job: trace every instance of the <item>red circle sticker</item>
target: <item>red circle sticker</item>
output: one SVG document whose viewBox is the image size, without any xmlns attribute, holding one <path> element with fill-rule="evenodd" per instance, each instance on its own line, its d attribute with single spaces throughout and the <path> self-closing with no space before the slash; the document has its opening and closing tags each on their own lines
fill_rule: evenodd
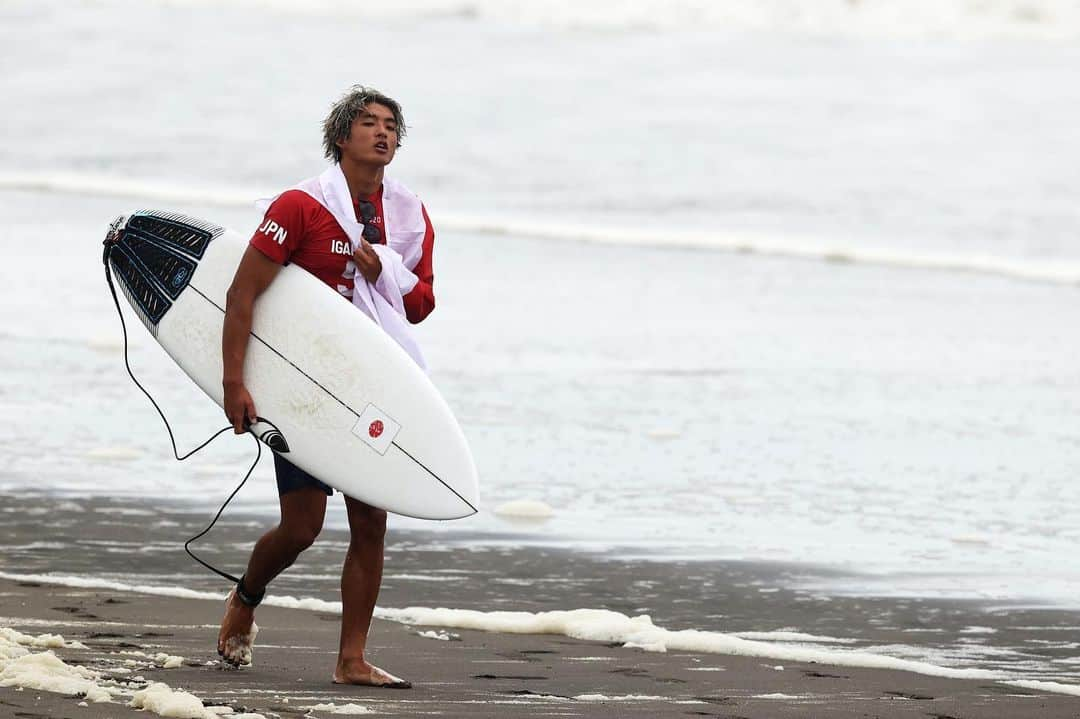
<svg viewBox="0 0 1080 719">
<path fill-rule="evenodd" d="M 377 438 L 383 433 L 384 429 L 384 423 L 380 420 L 374 420 L 369 426 L 369 435 L 373 438 Z"/>
</svg>

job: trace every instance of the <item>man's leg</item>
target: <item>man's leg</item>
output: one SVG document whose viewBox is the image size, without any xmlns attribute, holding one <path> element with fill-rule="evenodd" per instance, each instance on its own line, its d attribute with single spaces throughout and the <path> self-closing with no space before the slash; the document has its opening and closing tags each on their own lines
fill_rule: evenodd
<svg viewBox="0 0 1080 719">
<path fill-rule="evenodd" d="M 374 609 L 381 585 L 386 515 L 384 511 L 346 496 L 345 500 L 350 528 L 350 543 L 343 568 L 341 589 L 343 608 L 339 657 L 333 679 L 337 683 L 372 685 L 396 688 L 408 688 L 412 685 L 368 663 L 365 657 L 366 642 Z"/>
<path fill-rule="evenodd" d="M 293 563 L 301 552 L 311 545 L 321 530 L 325 514 L 327 495 L 322 489 L 308 486 L 294 489 L 280 496 L 281 518 L 279 524 L 261 537 L 256 544 L 243 579 L 244 592 L 250 596 L 261 596 L 269 582 Z M 234 590 L 229 597 L 218 640 L 218 652 L 227 662 L 237 665 L 244 663 L 245 655 L 249 660 L 255 609 L 241 601 Z"/>
</svg>

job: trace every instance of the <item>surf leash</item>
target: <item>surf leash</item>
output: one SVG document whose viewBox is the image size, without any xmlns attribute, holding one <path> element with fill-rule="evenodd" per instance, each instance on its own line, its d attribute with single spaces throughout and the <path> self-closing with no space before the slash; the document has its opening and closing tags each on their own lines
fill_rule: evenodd
<svg viewBox="0 0 1080 719">
<path fill-rule="evenodd" d="M 224 433 L 234 428 L 229 424 L 215 433 L 202 443 L 182 456 L 179 453 L 174 433 L 163 411 L 149 392 L 139 381 L 134 374 L 129 361 L 129 343 L 126 325 L 115 287 L 109 262 L 110 255 L 115 243 L 114 235 L 110 232 L 104 243 L 103 259 L 106 279 L 119 318 L 123 336 L 123 354 L 125 366 L 129 376 L 134 383 L 150 401 L 162 420 L 168 433 L 174 455 L 177 461 L 184 461 L 207 446 Z M 207 527 L 184 543 L 184 550 L 191 558 L 204 567 L 232 583 L 239 585 L 241 579 L 215 567 L 195 554 L 189 546 L 204 536 L 213 528 L 225 509 L 251 476 L 261 457 L 262 444 L 254 433 L 252 434 L 257 450 L 255 458 L 244 477 L 220 507 L 217 513 Z"/>
</svg>

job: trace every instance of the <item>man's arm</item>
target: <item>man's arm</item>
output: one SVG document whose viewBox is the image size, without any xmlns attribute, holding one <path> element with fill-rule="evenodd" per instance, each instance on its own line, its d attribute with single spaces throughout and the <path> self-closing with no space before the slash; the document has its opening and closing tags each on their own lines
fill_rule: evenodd
<svg viewBox="0 0 1080 719">
<path fill-rule="evenodd" d="M 224 407 L 226 416 L 232 424 L 236 435 L 246 431 L 245 419 L 253 422 L 256 416 L 256 410 L 252 399 L 244 383 L 243 370 L 247 347 L 252 326 L 253 306 L 255 301 L 269 285 L 282 267 L 254 247 L 249 246 L 242 258 L 227 294 L 222 340 Z"/>
</svg>

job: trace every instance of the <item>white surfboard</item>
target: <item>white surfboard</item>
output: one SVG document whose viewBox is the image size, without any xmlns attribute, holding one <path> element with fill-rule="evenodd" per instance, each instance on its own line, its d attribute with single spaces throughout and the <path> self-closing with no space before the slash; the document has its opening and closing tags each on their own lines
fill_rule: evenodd
<svg viewBox="0 0 1080 719">
<path fill-rule="evenodd" d="M 306 271 L 291 265 L 283 268 L 255 304 L 253 325 L 244 368 L 245 381 L 261 419 L 251 429 L 261 440 L 302 469 L 349 496 L 394 513 L 425 519 L 455 519 L 476 513 L 479 481 L 469 447 L 453 414 L 429 378 L 391 338 L 347 300 Z M 204 221 L 170 212 L 140 211 L 114 221 L 106 241 L 109 265 L 127 299 L 162 347 L 206 394 L 220 405 L 223 401 L 221 342 L 226 293 L 247 243 L 246 237 Z"/>
</svg>

